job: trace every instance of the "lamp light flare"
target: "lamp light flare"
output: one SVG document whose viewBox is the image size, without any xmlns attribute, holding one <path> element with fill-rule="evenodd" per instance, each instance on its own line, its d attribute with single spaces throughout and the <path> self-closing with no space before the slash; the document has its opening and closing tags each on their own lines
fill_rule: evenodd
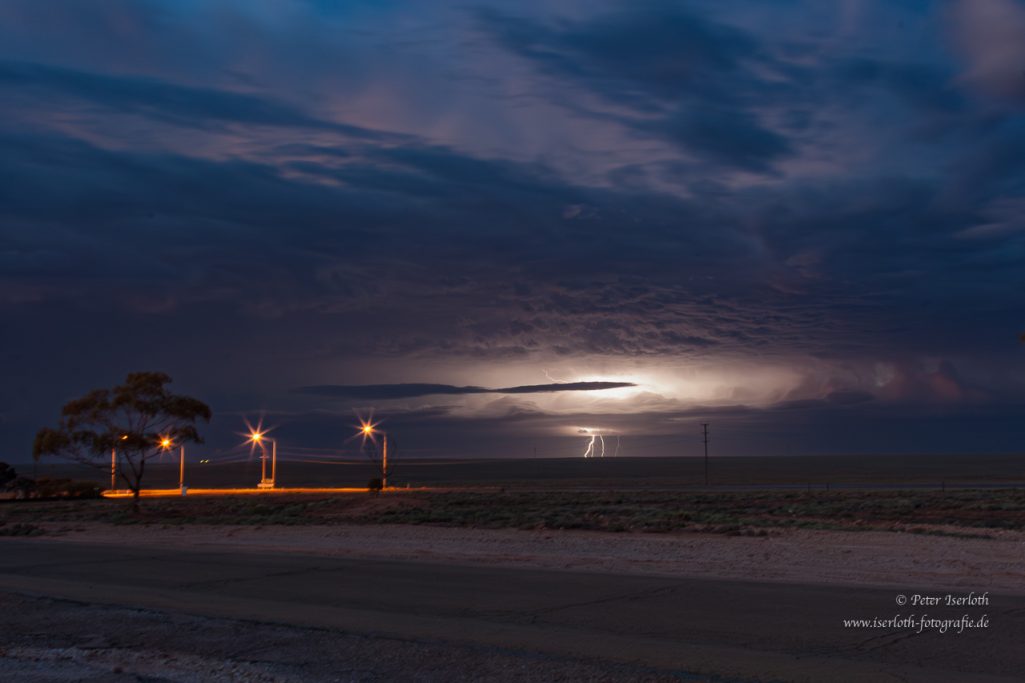
<svg viewBox="0 0 1025 683">
<path fill-rule="evenodd" d="M 272 441 L 269 436 L 273 428 L 265 428 L 263 425 L 262 417 L 255 425 L 247 419 L 245 420 L 246 432 L 238 433 L 245 438 L 245 442 L 254 447 L 258 447 L 263 448 L 266 441 Z"/>
<path fill-rule="evenodd" d="M 373 422 L 373 415 L 371 414 L 369 418 L 364 418 L 361 416 L 357 415 L 359 422 L 357 429 L 357 436 L 362 436 L 364 445 L 368 438 L 374 443 L 376 444 L 376 435 L 381 432 L 378 429 L 379 422 Z"/>
<path fill-rule="evenodd" d="M 167 450 L 171 448 L 173 444 L 172 440 L 168 437 L 162 437 L 160 441 L 160 445 L 162 449 Z"/>
</svg>

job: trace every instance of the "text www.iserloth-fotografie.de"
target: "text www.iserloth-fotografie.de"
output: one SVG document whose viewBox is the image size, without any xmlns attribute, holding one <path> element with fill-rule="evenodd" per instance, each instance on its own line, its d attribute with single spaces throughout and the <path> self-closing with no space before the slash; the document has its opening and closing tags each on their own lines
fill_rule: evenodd
<svg viewBox="0 0 1025 683">
<path fill-rule="evenodd" d="M 966 615 L 957 618 L 942 618 L 930 617 L 926 614 L 903 616 L 899 614 L 889 618 L 843 619 L 844 628 L 874 628 L 907 629 L 920 633 L 926 630 L 933 630 L 943 633 L 962 633 L 966 630 L 984 628 L 989 628 L 989 619 L 987 614 L 974 619 Z"/>
<path fill-rule="evenodd" d="M 975 617 L 965 614 L 958 617 L 931 617 L 925 613 L 920 615 L 915 614 L 903 615 L 899 614 L 886 618 L 846 618 L 842 620 L 844 628 L 864 628 L 907 629 L 919 633 L 928 630 L 933 630 L 943 633 L 962 633 L 967 630 L 989 628 L 989 618 L 987 614 Z M 989 607 L 989 592 L 978 594 L 973 592 L 961 595 L 947 594 L 943 595 L 901 594 L 897 595 L 895 601 L 898 606 L 949 607 Z"/>
</svg>

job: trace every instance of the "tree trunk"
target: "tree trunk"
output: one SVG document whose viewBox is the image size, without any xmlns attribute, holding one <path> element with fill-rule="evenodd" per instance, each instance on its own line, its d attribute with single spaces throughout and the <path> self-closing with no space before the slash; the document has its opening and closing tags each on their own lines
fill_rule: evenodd
<svg viewBox="0 0 1025 683">
<path fill-rule="evenodd" d="M 133 511 L 136 515 L 140 514 L 140 505 L 139 501 L 140 497 L 142 481 L 146 463 L 145 454 L 140 457 L 138 470 L 136 475 L 133 490 Z"/>
</svg>

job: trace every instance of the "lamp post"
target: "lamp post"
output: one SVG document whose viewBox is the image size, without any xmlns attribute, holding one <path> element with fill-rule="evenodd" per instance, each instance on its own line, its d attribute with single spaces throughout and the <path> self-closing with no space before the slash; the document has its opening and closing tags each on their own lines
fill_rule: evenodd
<svg viewBox="0 0 1025 683">
<path fill-rule="evenodd" d="M 112 447 L 111 452 L 111 484 L 110 489 L 112 492 L 116 490 L 117 462 L 116 447 Z M 121 435 L 119 440 L 124 441 L 128 439 L 128 435 Z"/>
<path fill-rule="evenodd" d="M 381 478 L 382 490 L 387 489 L 387 479 L 388 467 L 387 463 L 388 451 L 388 437 L 386 432 L 377 429 L 375 424 L 368 422 L 361 421 L 361 431 L 364 437 L 369 437 L 373 441 L 374 434 L 379 433 L 382 435 L 382 467 Z"/>
<path fill-rule="evenodd" d="M 266 489 L 276 487 L 276 457 L 277 447 L 276 439 L 269 438 L 264 431 L 253 430 L 250 434 L 250 442 L 260 446 L 262 451 L 261 460 L 262 465 L 261 480 L 258 484 L 258 488 Z M 265 441 L 270 441 L 272 447 L 271 470 L 271 477 L 267 479 L 267 455 L 266 450 L 262 443 Z"/>
<path fill-rule="evenodd" d="M 185 487 L 184 483 L 185 461 L 185 448 L 183 443 L 180 447 L 179 480 L 179 488 L 182 493 L 184 493 Z M 165 451 L 169 451 L 174 445 L 172 440 L 168 437 L 162 437 L 160 444 L 161 448 Z"/>
</svg>

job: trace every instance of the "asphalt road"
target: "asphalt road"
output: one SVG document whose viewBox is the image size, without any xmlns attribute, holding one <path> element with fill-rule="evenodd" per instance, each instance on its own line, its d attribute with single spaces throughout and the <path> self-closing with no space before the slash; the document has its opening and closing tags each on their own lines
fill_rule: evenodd
<svg viewBox="0 0 1025 683">
<path fill-rule="evenodd" d="M 40 540 L 0 539 L 0 591 L 170 612 L 435 643 L 473 644 L 620 665 L 640 665 L 686 677 L 716 675 L 727 681 L 1020 681 L 1025 667 L 1025 597 L 989 595 L 989 605 L 951 608 L 896 605 L 896 590 L 613 575 L 592 573 L 454 566 L 430 563 L 353 560 L 315 556 L 141 549 Z M 899 615 L 948 619 L 988 617 L 988 627 L 943 633 L 931 627 L 918 634 L 917 627 L 846 628 L 843 618 L 889 618 Z M 929 592 L 908 585 L 905 595 Z"/>
</svg>

